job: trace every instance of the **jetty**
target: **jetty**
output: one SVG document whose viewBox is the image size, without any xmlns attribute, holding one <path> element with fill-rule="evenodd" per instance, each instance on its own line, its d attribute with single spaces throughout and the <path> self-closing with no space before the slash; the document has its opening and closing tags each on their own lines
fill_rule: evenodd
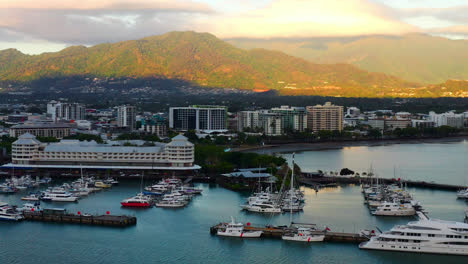
<svg viewBox="0 0 468 264">
<path fill-rule="evenodd" d="M 133 216 L 119 215 L 112 215 L 108 214 L 104 215 L 73 214 L 67 213 L 65 209 L 45 209 L 42 211 L 32 211 L 23 213 L 25 220 L 30 221 L 36 221 L 49 222 L 62 223 L 81 224 L 102 226 L 125 227 L 136 225 L 137 221 L 137 218 Z"/>
<path fill-rule="evenodd" d="M 414 187 L 435 189 L 446 190 L 457 190 L 464 189 L 468 188 L 468 186 L 444 184 L 432 182 L 420 181 L 401 180 L 389 178 L 362 177 L 331 176 L 315 177 L 305 177 L 301 176 L 303 177 L 299 177 L 298 182 L 304 185 L 315 188 L 334 186 L 330 184 L 358 184 L 376 182 L 378 179 L 378 182 L 386 184 L 403 184 L 409 187 Z"/>
<path fill-rule="evenodd" d="M 312 231 L 311 234 L 318 235 L 325 235 L 324 242 L 338 242 L 355 243 L 359 243 L 364 242 L 369 240 L 369 237 L 365 236 L 355 233 L 335 232 L 327 231 Z M 282 236 L 290 231 L 290 229 L 286 227 L 268 227 L 270 226 L 262 227 L 255 227 L 248 225 L 244 225 L 244 230 L 255 231 L 261 231 L 263 232 L 261 237 L 268 238 L 274 238 L 281 239 Z M 217 232 L 221 228 L 225 225 L 222 223 L 220 223 L 211 227 L 210 228 L 210 233 L 214 236 Z"/>
</svg>

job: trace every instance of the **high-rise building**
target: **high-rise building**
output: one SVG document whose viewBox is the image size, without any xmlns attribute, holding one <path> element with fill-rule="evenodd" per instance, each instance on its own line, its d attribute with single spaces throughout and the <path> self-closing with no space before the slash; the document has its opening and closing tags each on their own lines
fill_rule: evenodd
<svg viewBox="0 0 468 264">
<path fill-rule="evenodd" d="M 260 125 L 263 130 L 264 134 L 268 136 L 278 136 L 283 134 L 284 132 L 283 127 L 284 127 L 282 123 L 283 122 L 283 118 L 282 114 L 278 113 L 274 113 L 268 112 L 267 111 L 260 114 Z"/>
<path fill-rule="evenodd" d="M 55 121 L 62 120 L 85 120 L 85 109 L 84 105 L 77 103 L 65 103 L 54 101 L 50 101 L 47 105 L 47 113 L 51 118 L 51 119 Z"/>
<path fill-rule="evenodd" d="M 117 116 L 117 126 L 121 128 L 126 128 L 132 131 L 136 129 L 136 110 L 135 106 L 125 105 L 123 105 L 118 107 Z"/>
<path fill-rule="evenodd" d="M 238 112 L 238 131 L 243 131 L 247 128 L 254 130 L 261 127 L 259 118 L 261 111 L 240 111 L 242 112 Z"/>
<path fill-rule="evenodd" d="M 307 128 L 314 132 L 322 130 L 328 130 L 332 131 L 336 130 L 341 131 L 343 128 L 343 106 L 339 106 L 333 105 L 329 102 L 327 102 L 323 105 L 309 106 L 305 109 L 307 109 Z"/>
<path fill-rule="evenodd" d="M 272 113 L 280 114 L 282 119 L 281 123 L 282 125 L 282 130 L 285 132 L 291 131 L 296 132 L 303 132 L 307 127 L 307 115 L 305 107 L 298 107 L 280 106 L 282 107 L 273 108 L 269 111 Z"/>
<path fill-rule="evenodd" d="M 437 127 L 444 126 L 448 126 L 460 128 L 464 127 L 464 114 L 455 114 L 454 112 L 450 112 L 439 114 L 434 113 L 436 112 L 431 111 L 429 114 L 429 120 L 433 122 L 434 122 L 435 126 Z"/>
<path fill-rule="evenodd" d="M 167 125 L 166 121 L 162 116 L 158 115 L 153 115 L 152 117 L 146 118 L 141 120 L 141 125 L 140 130 L 148 133 L 155 134 L 159 137 L 163 137 L 167 136 Z"/>
<path fill-rule="evenodd" d="M 192 130 L 208 132 L 221 132 L 227 130 L 227 107 L 221 106 L 193 105 L 195 106 L 183 107 L 171 107 L 169 111 L 169 127 L 173 129 L 183 131 Z"/>
</svg>

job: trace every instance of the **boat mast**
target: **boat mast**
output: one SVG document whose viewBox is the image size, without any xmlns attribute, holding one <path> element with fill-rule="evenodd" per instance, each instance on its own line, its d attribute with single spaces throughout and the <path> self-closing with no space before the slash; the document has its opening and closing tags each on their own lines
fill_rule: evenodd
<svg viewBox="0 0 468 264">
<path fill-rule="evenodd" d="M 292 170 L 290 186 L 290 218 L 290 224 L 292 227 L 292 216 L 293 212 L 292 207 L 292 196 L 293 192 L 294 174 L 294 161 L 295 153 L 293 153 L 292 158 Z"/>
</svg>

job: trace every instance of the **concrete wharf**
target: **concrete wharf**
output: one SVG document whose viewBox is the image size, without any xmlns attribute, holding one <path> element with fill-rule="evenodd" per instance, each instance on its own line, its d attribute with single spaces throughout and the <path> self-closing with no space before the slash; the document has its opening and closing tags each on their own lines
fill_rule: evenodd
<svg viewBox="0 0 468 264">
<path fill-rule="evenodd" d="M 32 221 L 52 222 L 59 223 L 63 223 L 82 224 L 103 226 L 126 227 L 136 225 L 137 221 L 137 218 L 133 216 L 119 215 L 89 215 L 67 214 L 51 214 L 47 213 L 34 211 L 35 212 L 25 212 L 23 213 L 25 220 Z"/>
<path fill-rule="evenodd" d="M 369 238 L 355 233 L 336 232 L 326 231 L 313 231 L 312 234 L 325 235 L 324 242 L 338 242 L 355 243 L 359 243 L 364 242 L 369 240 Z M 292 229 L 285 227 L 256 227 L 244 225 L 244 230 L 255 231 L 263 231 L 262 237 L 267 238 L 275 238 L 280 239 L 283 235 Z M 214 235 L 217 233 L 218 229 L 222 228 L 223 223 L 218 223 L 220 224 L 215 225 L 210 228 L 210 233 Z"/>
</svg>

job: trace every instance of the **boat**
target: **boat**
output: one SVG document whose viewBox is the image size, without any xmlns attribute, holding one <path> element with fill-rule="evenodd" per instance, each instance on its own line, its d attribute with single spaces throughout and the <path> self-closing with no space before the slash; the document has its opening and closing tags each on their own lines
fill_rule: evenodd
<svg viewBox="0 0 468 264">
<path fill-rule="evenodd" d="M 121 205 L 124 207 L 151 207 L 152 205 L 152 201 L 141 193 L 137 195 L 136 196 L 125 199 L 121 202 Z"/>
<path fill-rule="evenodd" d="M 468 224 L 460 222 L 448 221 L 428 218 L 423 212 L 417 212 L 419 220 L 410 222 L 406 225 L 398 225 L 394 227 L 389 231 L 377 235 L 373 237 L 368 241 L 360 244 L 358 248 L 365 249 L 411 252 L 439 254 L 460 255 L 468 256 Z"/>
<path fill-rule="evenodd" d="M 112 184 L 110 183 L 106 183 L 102 181 L 97 181 L 94 183 L 95 187 L 100 188 L 111 188 L 112 186 Z"/>
<path fill-rule="evenodd" d="M 0 220 L 7 221 L 19 221 L 24 219 L 24 218 L 21 213 L 16 212 L 12 207 L 8 206 L 8 204 L 4 203 L 0 203 Z"/>
<path fill-rule="evenodd" d="M 30 201 L 39 201 L 41 199 L 41 195 L 40 194 L 32 193 L 27 196 L 21 197 L 21 200 Z"/>
<path fill-rule="evenodd" d="M 156 203 L 156 207 L 169 208 L 178 208 L 183 207 L 187 205 L 187 202 L 181 201 L 174 200 L 170 201 L 161 201 Z"/>
<path fill-rule="evenodd" d="M 372 213 L 373 215 L 382 216 L 412 216 L 416 214 L 416 211 L 411 204 L 407 203 L 388 202 L 384 202 L 374 211 Z"/>
<path fill-rule="evenodd" d="M 464 222 L 468 224 L 468 209 L 465 209 L 465 217 Z"/>
<path fill-rule="evenodd" d="M 216 234 L 219 236 L 235 237 L 246 238 L 257 238 L 261 236 L 263 232 L 264 231 L 252 231 L 244 230 L 244 227 L 242 223 L 236 223 L 233 217 L 231 217 L 231 221 L 230 223 L 226 223 L 218 229 Z"/>
<path fill-rule="evenodd" d="M 246 210 L 250 212 L 265 213 L 281 213 L 282 211 L 281 207 L 279 207 L 274 204 L 270 202 L 255 202 L 248 204 L 240 206 L 245 210 Z"/>
<path fill-rule="evenodd" d="M 62 188 L 53 188 L 44 192 L 44 196 L 40 199 L 46 201 L 65 202 L 74 202 L 78 201 L 79 197 L 77 197 Z"/>
<path fill-rule="evenodd" d="M 292 241 L 303 242 L 321 242 L 324 240 L 325 236 L 324 234 L 313 234 L 313 231 L 318 231 L 314 228 L 310 227 L 298 227 L 297 229 L 293 229 L 293 231 L 291 232 L 287 232 L 282 236 L 282 240 Z"/>
<path fill-rule="evenodd" d="M 27 212 L 31 211 L 32 212 L 36 211 L 37 212 L 42 211 L 42 208 L 38 205 L 41 205 L 38 203 L 27 203 L 23 204 L 23 207 L 16 208 L 16 210 L 19 212 Z"/>
<path fill-rule="evenodd" d="M 468 188 L 466 189 L 464 189 L 457 192 L 457 197 L 460 198 L 464 199 L 468 199 Z"/>
</svg>

